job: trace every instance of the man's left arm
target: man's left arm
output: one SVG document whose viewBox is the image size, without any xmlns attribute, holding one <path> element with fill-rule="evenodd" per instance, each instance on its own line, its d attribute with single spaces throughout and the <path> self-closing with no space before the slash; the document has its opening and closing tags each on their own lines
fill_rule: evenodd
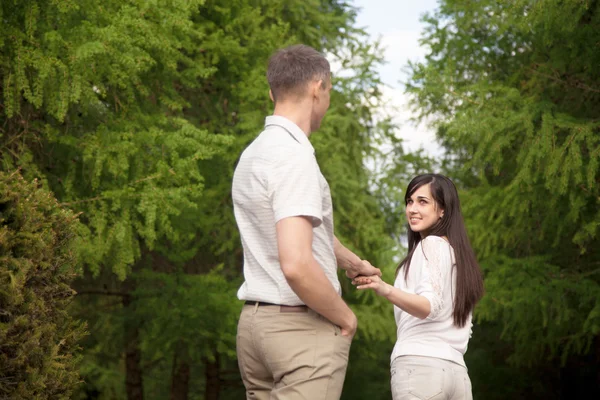
<svg viewBox="0 0 600 400">
<path fill-rule="evenodd" d="M 334 251 L 338 267 L 346 271 L 346 276 L 352 279 L 359 275 L 369 276 L 376 275 L 381 276 L 381 271 L 377 268 L 373 267 L 367 260 L 363 260 L 350 250 L 347 248 L 334 236 Z"/>
</svg>

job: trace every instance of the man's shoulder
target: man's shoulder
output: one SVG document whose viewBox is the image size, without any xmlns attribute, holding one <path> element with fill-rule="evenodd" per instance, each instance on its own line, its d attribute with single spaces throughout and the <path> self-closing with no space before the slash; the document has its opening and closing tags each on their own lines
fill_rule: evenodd
<svg viewBox="0 0 600 400">
<path fill-rule="evenodd" d="M 277 162 L 312 161 L 316 160 L 313 153 L 299 143 L 282 128 L 276 127 L 269 127 L 262 131 L 246 149 L 241 156 L 245 158 L 256 158 L 271 162 Z"/>
<path fill-rule="evenodd" d="M 278 147 L 293 149 L 302 149 L 303 147 L 294 136 L 290 133 L 284 128 L 280 126 L 276 125 L 272 125 L 265 127 L 258 136 L 257 139 L 261 144 L 265 146 Z"/>
</svg>

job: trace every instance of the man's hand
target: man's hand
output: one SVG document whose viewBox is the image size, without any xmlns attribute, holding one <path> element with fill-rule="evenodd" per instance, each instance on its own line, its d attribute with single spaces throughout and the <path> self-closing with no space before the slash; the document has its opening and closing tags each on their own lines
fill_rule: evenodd
<svg viewBox="0 0 600 400">
<path fill-rule="evenodd" d="M 363 259 L 358 266 L 348 268 L 346 271 L 346 276 L 351 279 L 353 279 L 360 275 L 363 276 L 381 276 L 381 270 L 371 265 L 369 261 Z"/>
<path fill-rule="evenodd" d="M 352 319 L 348 321 L 348 323 L 342 326 L 340 326 L 341 330 L 341 335 L 347 337 L 353 338 L 356 332 L 357 328 L 357 322 L 358 322 L 356 317 L 353 312 L 352 315 Z"/>
<path fill-rule="evenodd" d="M 352 279 L 360 275 L 368 275 L 366 276 L 376 275 L 381 276 L 381 271 L 377 268 L 373 267 L 367 260 L 361 260 L 361 258 L 341 244 L 341 242 L 334 236 L 334 251 L 338 266 L 346 271 L 346 276 L 351 279 Z"/>
</svg>

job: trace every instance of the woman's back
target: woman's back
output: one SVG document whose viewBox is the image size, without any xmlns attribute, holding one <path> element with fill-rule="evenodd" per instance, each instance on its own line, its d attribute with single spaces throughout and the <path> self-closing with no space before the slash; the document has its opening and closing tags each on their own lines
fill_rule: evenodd
<svg viewBox="0 0 600 400">
<path fill-rule="evenodd" d="M 446 240 L 438 236 L 430 235 L 420 241 L 413 253 L 407 279 L 405 280 L 404 267 L 400 270 L 393 286 L 408 293 L 420 295 L 427 298 L 431 304 L 431 311 L 429 316 L 423 320 L 409 314 L 398 307 L 394 305 L 394 312 L 397 325 L 397 341 L 391 356 L 392 361 L 398 356 L 413 355 L 435 357 L 452 361 L 465 367 L 463 356 L 466 351 L 471 332 L 471 315 L 464 326 L 460 328 L 453 324 L 453 315 L 454 295 L 456 291 L 456 276 L 454 251 Z"/>
</svg>

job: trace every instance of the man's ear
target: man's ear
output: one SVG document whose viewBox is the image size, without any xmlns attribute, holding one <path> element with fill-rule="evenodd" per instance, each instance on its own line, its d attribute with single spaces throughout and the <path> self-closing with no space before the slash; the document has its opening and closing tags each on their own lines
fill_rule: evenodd
<svg viewBox="0 0 600 400">
<path fill-rule="evenodd" d="M 323 84 L 324 83 L 322 79 L 320 79 L 322 80 L 314 81 L 310 84 L 314 85 L 311 87 L 312 91 L 313 97 L 318 97 L 321 90 L 322 90 Z"/>
<path fill-rule="evenodd" d="M 271 101 L 275 102 L 275 101 L 271 88 L 269 91 L 269 96 L 271 100 Z"/>
</svg>

